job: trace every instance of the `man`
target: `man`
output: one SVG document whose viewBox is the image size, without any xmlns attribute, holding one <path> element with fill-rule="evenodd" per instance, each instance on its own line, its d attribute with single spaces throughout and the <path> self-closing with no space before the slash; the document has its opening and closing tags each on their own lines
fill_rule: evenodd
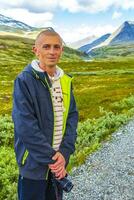
<svg viewBox="0 0 134 200">
<path fill-rule="evenodd" d="M 57 199 L 56 188 L 57 188 L 58 195 L 62 196 L 62 190 L 56 186 L 55 188 L 52 181 L 52 173 L 58 179 L 64 178 L 66 175 L 66 167 L 69 161 L 69 157 L 75 151 L 76 131 L 78 120 L 78 114 L 75 101 L 72 90 L 71 77 L 64 73 L 62 69 L 57 66 L 57 64 L 63 51 L 63 43 L 59 34 L 51 30 L 43 31 L 37 36 L 33 50 L 39 60 L 33 60 L 17 77 L 14 83 L 14 89 L 13 98 L 14 98 L 12 115 L 14 123 L 15 141 L 15 150 L 17 162 L 19 167 L 18 196 L 19 200 L 55 200 Z"/>
</svg>

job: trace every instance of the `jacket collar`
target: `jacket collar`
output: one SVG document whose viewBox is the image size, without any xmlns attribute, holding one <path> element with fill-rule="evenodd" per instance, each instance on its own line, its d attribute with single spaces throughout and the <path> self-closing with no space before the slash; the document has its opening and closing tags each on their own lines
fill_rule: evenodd
<svg viewBox="0 0 134 200">
<path fill-rule="evenodd" d="M 36 71 L 36 70 L 32 68 L 31 64 L 30 64 L 26 66 L 23 71 L 26 72 L 30 73 L 34 78 L 43 82 L 47 88 L 50 87 L 52 87 L 52 85 L 49 78 L 47 73 L 46 72 Z"/>
</svg>

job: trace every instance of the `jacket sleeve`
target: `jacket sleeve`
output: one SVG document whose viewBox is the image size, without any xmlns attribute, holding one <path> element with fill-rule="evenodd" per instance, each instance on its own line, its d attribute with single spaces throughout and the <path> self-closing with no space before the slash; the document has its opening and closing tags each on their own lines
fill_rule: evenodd
<svg viewBox="0 0 134 200">
<path fill-rule="evenodd" d="M 53 163 L 52 158 L 52 156 L 56 153 L 55 151 L 48 142 L 47 139 L 40 128 L 38 124 L 38 119 L 37 121 L 36 115 L 34 111 L 34 107 L 32 99 L 30 93 L 26 84 L 25 81 L 20 78 L 17 78 L 14 83 L 14 91 L 13 96 L 14 100 L 13 103 L 13 108 L 12 117 L 14 122 L 14 126 L 15 132 L 19 138 L 23 143 L 25 147 L 36 162 L 37 162 L 44 165 L 48 164 Z"/>
<path fill-rule="evenodd" d="M 66 128 L 65 133 L 63 139 L 59 148 L 59 152 L 61 152 L 64 157 L 66 161 L 66 165 L 68 164 L 69 158 L 72 153 L 74 153 L 75 149 L 75 145 L 77 134 L 78 115 L 78 113 L 75 100 L 72 89 L 71 88 L 71 93 L 70 106 L 67 120 L 66 124 Z"/>
</svg>

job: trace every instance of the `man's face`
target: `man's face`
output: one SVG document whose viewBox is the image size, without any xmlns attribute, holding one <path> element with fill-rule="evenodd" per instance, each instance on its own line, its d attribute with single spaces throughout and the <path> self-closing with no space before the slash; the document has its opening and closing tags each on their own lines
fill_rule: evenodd
<svg viewBox="0 0 134 200">
<path fill-rule="evenodd" d="M 59 60 L 62 53 L 63 49 L 60 38 L 57 36 L 49 36 L 45 35 L 40 37 L 36 45 L 33 49 L 40 62 L 40 64 L 45 65 L 43 66 L 53 67 L 57 64 Z"/>
</svg>

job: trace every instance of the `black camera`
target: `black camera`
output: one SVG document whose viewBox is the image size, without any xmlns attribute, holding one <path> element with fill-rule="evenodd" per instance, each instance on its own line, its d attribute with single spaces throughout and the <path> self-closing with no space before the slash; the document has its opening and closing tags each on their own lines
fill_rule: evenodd
<svg viewBox="0 0 134 200">
<path fill-rule="evenodd" d="M 68 176 L 67 174 L 64 178 L 60 179 L 57 179 L 54 175 L 53 173 L 53 176 L 54 180 L 58 183 L 59 187 L 65 191 L 65 192 L 69 193 L 72 189 L 74 185 L 73 184 L 67 177 Z"/>
</svg>

